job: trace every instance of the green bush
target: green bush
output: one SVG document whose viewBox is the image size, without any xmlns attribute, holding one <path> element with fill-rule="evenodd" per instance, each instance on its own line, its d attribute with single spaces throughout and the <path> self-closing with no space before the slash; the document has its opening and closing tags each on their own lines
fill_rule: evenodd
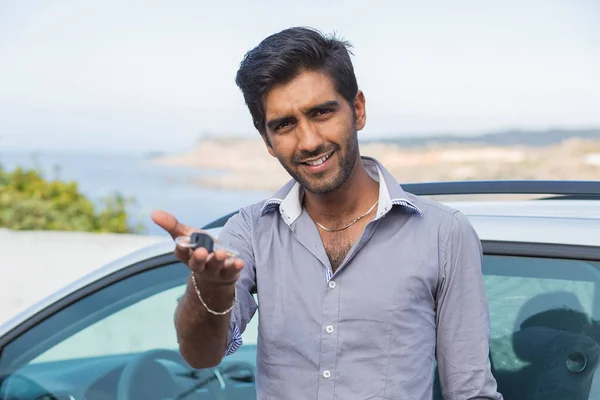
<svg viewBox="0 0 600 400">
<path fill-rule="evenodd" d="M 52 180 L 45 179 L 40 171 L 32 169 L 25 169 L 18 167 L 12 171 L 7 171 L 0 165 L 0 227 L 16 230 L 51 230 L 97 232 L 126 233 L 140 232 L 142 228 L 129 226 L 126 207 L 133 201 L 118 194 L 104 198 L 104 208 L 98 211 L 93 203 L 80 192 L 76 182 L 67 182 L 56 179 Z"/>
</svg>

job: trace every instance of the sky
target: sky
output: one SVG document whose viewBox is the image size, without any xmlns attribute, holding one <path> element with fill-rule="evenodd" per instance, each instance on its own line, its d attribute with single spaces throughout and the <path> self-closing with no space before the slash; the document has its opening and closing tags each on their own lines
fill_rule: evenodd
<svg viewBox="0 0 600 400">
<path fill-rule="evenodd" d="M 19 0 L 1 0 L 0 5 L 0 150 L 96 149 L 114 151 L 180 151 L 190 148 L 203 135 L 257 136 L 241 94 L 233 79 L 243 55 L 266 36 L 291 26 L 312 26 L 326 33 L 334 32 L 353 44 L 353 60 L 359 84 L 367 99 L 367 126 L 359 135 L 365 139 L 403 135 L 444 134 L 475 134 L 515 128 L 530 129 L 600 127 L 600 2 L 595 0 L 417 1 L 283 1 L 111 0 L 96 1 L 58 0 L 39 2 Z"/>
</svg>

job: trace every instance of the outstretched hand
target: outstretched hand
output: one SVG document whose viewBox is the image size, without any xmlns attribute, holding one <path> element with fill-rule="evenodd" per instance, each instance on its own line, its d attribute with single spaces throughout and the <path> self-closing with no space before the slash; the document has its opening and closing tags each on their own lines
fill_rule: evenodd
<svg viewBox="0 0 600 400">
<path fill-rule="evenodd" d="M 203 283 L 210 283 L 218 285 L 225 285 L 234 284 L 239 277 L 240 272 L 243 268 L 244 264 L 243 259 L 228 257 L 227 252 L 221 249 L 217 249 L 212 253 L 209 254 L 205 248 L 189 249 L 176 246 L 175 251 L 175 256 L 181 261 L 185 263 L 192 272 L 196 273 Z M 179 222 L 176 217 L 171 214 L 164 211 L 154 211 L 151 216 L 154 223 L 163 229 L 174 239 L 180 236 L 189 236 L 194 232 L 205 232 L 199 229 L 193 228 Z"/>
</svg>

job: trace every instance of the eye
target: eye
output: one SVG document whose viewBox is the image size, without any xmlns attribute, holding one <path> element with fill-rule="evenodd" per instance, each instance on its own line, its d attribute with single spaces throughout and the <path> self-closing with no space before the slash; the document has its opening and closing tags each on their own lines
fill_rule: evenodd
<svg viewBox="0 0 600 400">
<path fill-rule="evenodd" d="M 332 109 L 327 108 L 323 108 L 316 111 L 315 114 L 316 116 L 320 116 L 325 115 L 333 111 L 332 110 Z"/>
<path fill-rule="evenodd" d="M 290 122 L 288 121 L 284 121 L 277 125 L 274 130 L 277 131 L 286 127 L 290 125 Z"/>
</svg>

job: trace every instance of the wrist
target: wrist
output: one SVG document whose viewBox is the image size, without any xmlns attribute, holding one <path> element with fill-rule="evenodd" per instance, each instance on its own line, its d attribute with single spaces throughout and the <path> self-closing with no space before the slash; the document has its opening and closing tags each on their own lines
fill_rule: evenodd
<svg viewBox="0 0 600 400">
<path fill-rule="evenodd" d="M 192 284 L 192 291 L 194 291 L 203 307 L 210 313 L 216 315 L 224 315 L 229 313 L 237 303 L 235 287 L 235 282 L 226 284 L 219 282 L 208 281 L 204 279 L 198 278 L 198 274 L 192 273 L 190 277 Z"/>
<path fill-rule="evenodd" d="M 209 278 L 201 274 L 192 271 L 190 278 L 194 277 L 199 289 L 201 289 L 212 292 L 228 292 L 234 289 L 236 284 L 237 280 L 225 281 L 219 279 Z"/>
</svg>

